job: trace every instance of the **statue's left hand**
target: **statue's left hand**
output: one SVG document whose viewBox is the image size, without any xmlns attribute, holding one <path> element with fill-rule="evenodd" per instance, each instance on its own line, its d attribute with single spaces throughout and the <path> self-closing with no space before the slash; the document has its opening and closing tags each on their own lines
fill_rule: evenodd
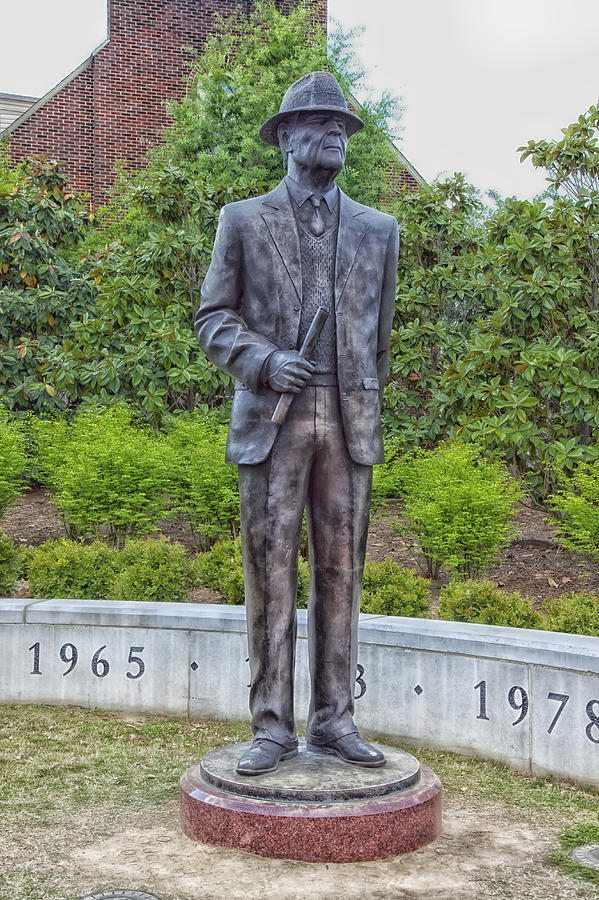
<svg viewBox="0 0 599 900">
<path fill-rule="evenodd" d="M 296 350 L 290 351 L 275 351 L 268 362 L 267 383 L 272 389 L 281 393 L 299 393 L 309 380 L 315 367 L 314 363 L 306 359 Z"/>
</svg>

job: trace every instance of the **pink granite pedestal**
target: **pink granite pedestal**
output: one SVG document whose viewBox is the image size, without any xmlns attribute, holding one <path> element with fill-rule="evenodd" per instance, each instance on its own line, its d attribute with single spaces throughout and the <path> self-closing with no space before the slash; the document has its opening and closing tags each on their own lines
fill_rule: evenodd
<svg viewBox="0 0 599 900">
<path fill-rule="evenodd" d="M 237 745 L 214 752 L 214 766 L 210 754 L 184 774 L 181 780 L 181 823 L 186 835 L 196 841 L 244 850 L 268 857 L 295 859 L 314 862 L 347 862 L 376 860 L 416 850 L 434 840 L 441 829 L 441 783 L 430 769 L 420 766 L 415 758 L 394 748 L 380 747 L 387 757 L 388 765 L 376 770 L 350 766 L 333 758 L 312 754 L 302 745 L 299 756 L 281 764 L 276 774 L 250 778 L 236 775 L 234 765 L 247 745 Z"/>
</svg>

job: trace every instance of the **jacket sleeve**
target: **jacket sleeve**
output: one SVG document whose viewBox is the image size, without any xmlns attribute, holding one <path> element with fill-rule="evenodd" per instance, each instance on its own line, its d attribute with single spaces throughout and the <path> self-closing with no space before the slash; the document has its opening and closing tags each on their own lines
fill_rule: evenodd
<svg viewBox="0 0 599 900">
<path fill-rule="evenodd" d="M 263 336 L 249 330 L 242 317 L 243 295 L 243 261 L 242 244 L 234 210 L 231 206 L 226 206 L 221 210 L 211 263 L 201 289 L 201 304 L 195 318 L 195 329 L 199 344 L 211 362 L 256 393 L 261 387 L 261 372 L 268 357 L 278 348 Z"/>
<path fill-rule="evenodd" d="M 389 343 L 395 308 L 398 259 L 399 247 L 399 232 L 397 221 L 392 220 L 386 253 L 381 293 L 381 301 L 379 321 L 377 360 L 377 372 L 380 388 L 381 400 L 383 390 L 387 379 L 389 367 Z"/>
</svg>

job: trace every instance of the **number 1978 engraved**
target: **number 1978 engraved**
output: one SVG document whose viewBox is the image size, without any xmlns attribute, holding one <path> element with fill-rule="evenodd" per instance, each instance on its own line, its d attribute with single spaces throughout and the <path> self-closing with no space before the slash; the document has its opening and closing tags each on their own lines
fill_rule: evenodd
<svg viewBox="0 0 599 900">
<path fill-rule="evenodd" d="M 507 700 L 510 707 L 519 713 L 518 717 L 512 722 L 513 727 L 521 724 L 528 715 L 530 707 L 530 701 L 527 691 L 519 685 L 514 685 L 508 691 Z M 588 740 L 599 745 L 599 700 L 594 699 L 587 702 L 585 710 L 588 720 L 585 729 L 585 734 Z M 551 735 L 554 731 L 570 699 L 570 695 L 553 692 L 549 692 L 546 699 L 560 703 L 547 729 L 547 733 Z M 488 710 L 487 681 L 482 680 L 474 686 L 474 691 L 479 691 L 479 699 L 477 720 L 490 721 Z"/>
<path fill-rule="evenodd" d="M 552 733 L 569 700 L 569 695 L 562 694 L 551 692 L 549 692 L 547 696 L 549 700 L 559 701 L 560 705 L 556 713 L 547 730 L 548 735 Z"/>
</svg>

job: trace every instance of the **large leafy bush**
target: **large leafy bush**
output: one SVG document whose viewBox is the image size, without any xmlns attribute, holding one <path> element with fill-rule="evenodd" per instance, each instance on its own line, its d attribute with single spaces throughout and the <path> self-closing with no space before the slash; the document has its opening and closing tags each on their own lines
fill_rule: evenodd
<svg viewBox="0 0 599 900">
<path fill-rule="evenodd" d="M 63 167 L 57 162 L 35 157 L 13 170 L 0 157 L 0 392 L 10 409 L 42 411 L 68 407 L 73 398 L 60 387 L 56 366 L 53 360 L 54 353 L 73 333 L 73 326 L 85 316 L 93 315 L 95 304 L 95 290 L 92 278 L 81 270 L 77 259 L 68 252 L 88 231 L 92 220 L 83 203 L 68 190 Z"/>
<path fill-rule="evenodd" d="M 561 141 L 531 141 L 523 153 L 548 171 L 548 197 L 532 201 L 500 200 L 491 214 L 460 175 L 431 186 L 422 185 L 415 194 L 401 193 L 393 207 L 399 219 L 403 240 L 396 321 L 392 337 L 391 379 L 385 395 L 385 428 L 406 446 L 433 445 L 440 437 L 472 440 L 506 460 L 512 473 L 523 478 L 528 489 L 541 500 L 553 489 L 559 469 L 570 473 L 579 463 L 598 459 L 599 377 L 598 263 L 599 259 L 599 109 L 594 106 L 566 129 Z"/>
</svg>

